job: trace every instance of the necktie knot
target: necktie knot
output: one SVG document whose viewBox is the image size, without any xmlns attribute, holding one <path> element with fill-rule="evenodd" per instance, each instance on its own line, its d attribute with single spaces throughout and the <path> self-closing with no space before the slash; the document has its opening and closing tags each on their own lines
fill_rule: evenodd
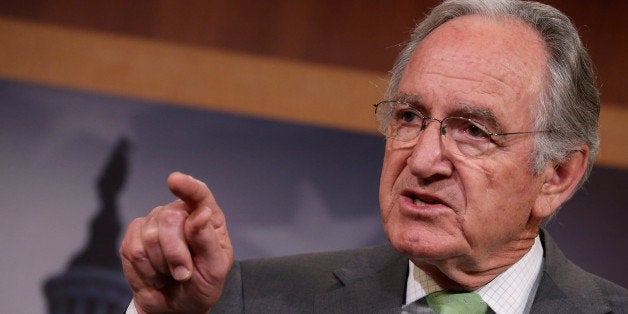
<svg viewBox="0 0 628 314">
<path fill-rule="evenodd" d="M 428 305 L 433 309 L 435 313 L 442 314 L 458 314 L 462 313 L 469 314 L 482 314 L 486 313 L 488 309 L 488 305 L 484 302 L 479 294 L 472 292 L 453 292 L 439 291 L 430 294 L 426 297 Z"/>
</svg>

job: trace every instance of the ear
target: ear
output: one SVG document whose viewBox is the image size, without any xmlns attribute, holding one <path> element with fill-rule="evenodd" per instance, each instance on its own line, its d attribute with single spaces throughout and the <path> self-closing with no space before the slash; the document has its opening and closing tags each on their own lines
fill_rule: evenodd
<svg viewBox="0 0 628 314">
<path fill-rule="evenodd" d="M 542 219 L 552 215 L 563 203 L 569 199 L 574 192 L 586 170 L 589 156 L 589 148 L 585 145 L 581 145 L 578 150 L 572 151 L 564 160 L 557 164 L 552 164 L 548 165 L 541 175 L 543 182 L 540 193 L 533 208 L 532 215 Z"/>
</svg>

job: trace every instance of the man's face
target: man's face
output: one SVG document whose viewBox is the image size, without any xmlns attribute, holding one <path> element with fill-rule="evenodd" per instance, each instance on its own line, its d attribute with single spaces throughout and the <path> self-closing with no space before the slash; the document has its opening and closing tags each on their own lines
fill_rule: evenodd
<svg viewBox="0 0 628 314">
<path fill-rule="evenodd" d="M 385 231 L 393 246 L 417 263 L 435 263 L 453 260 L 471 270 L 503 266 L 508 257 L 521 256 L 531 245 L 541 219 L 531 214 L 532 208 L 539 202 L 538 196 L 544 180 L 530 172 L 530 158 L 533 147 L 531 135 L 494 136 L 495 141 L 484 155 L 477 157 L 464 157 L 444 147 L 437 122 L 433 122 L 419 135 L 416 145 L 405 149 L 394 140 L 387 141 L 380 186 L 380 203 Z M 449 116 L 467 116 L 472 112 L 490 112 L 489 116 L 469 116 L 487 126 L 491 132 L 516 132 L 533 130 L 531 107 L 536 104 L 543 84 L 547 57 L 540 37 L 532 30 L 520 22 L 507 20 L 493 21 L 477 16 L 466 16 L 447 22 L 428 35 L 417 47 L 403 75 L 399 88 L 399 97 L 410 99 L 414 106 L 426 116 L 442 119 Z"/>
</svg>

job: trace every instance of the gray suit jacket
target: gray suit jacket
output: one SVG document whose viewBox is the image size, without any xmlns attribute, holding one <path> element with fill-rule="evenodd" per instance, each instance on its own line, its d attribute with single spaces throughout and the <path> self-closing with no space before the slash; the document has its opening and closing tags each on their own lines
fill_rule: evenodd
<svg viewBox="0 0 628 314">
<path fill-rule="evenodd" d="M 389 245 L 337 252 L 318 253 L 268 259 L 235 262 L 229 276 L 219 304 L 214 309 L 212 313 L 399 313 L 405 297 L 405 290 L 408 271 L 408 259 L 396 251 Z M 628 290 L 582 270 L 567 259 L 548 235 L 544 231 L 541 236 L 545 254 L 543 273 L 531 312 L 536 313 L 619 313 L 628 312 Z"/>
</svg>

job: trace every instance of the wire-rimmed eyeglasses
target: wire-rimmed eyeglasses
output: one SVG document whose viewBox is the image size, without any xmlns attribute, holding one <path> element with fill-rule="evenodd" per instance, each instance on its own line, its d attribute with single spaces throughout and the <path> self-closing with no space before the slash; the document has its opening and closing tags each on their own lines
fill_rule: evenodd
<svg viewBox="0 0 628 314">
<path fill-rule="evenodd" d="M 430 122 L 435 121 L 440 122 L 440 133 L 444 139 L 445 144 L 454 144 L 460 154 L 469 157 L 475 157 L 483 155 L 488 151 L 494 141 L 491 136 L 502 136 L 520 134 L 529 134 L 550 131 L 526 131 L 520 132 L 498 133 L 491 132 L 486 126 L 472 119 L 458 116 L 450 116 L 440 120 L 436 118 L 427 117 L 409 104 L 401 101 L 391 100 L 385 100 L 374 105 L 380 132 L 388 138 L 407 143 L 411 146 L 415 145 L 415 141 L 422 131 L 426 129 Z"/>
</svg>

